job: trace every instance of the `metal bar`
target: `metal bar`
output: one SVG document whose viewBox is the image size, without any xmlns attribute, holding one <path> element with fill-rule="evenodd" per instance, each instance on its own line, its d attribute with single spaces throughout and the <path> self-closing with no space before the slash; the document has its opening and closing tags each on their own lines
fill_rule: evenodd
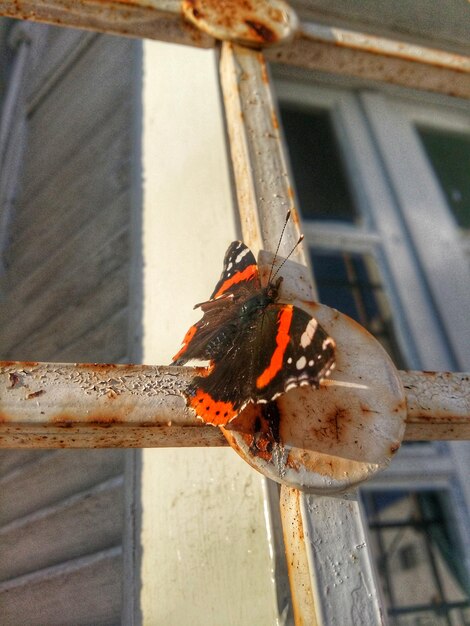
<svg viewBox="0 0 470 626">
<path fill-rule="evenodd" d="M 315 599 L 315 608 L 318 622 L 323 625 L 352 624 L 383 625 L 380 593 L 375 581 L 371 558 L 357 494 L 351 494 L 347 497 L 321 497 L 300 493 L 300 502 L 305 538 L 309 547 L 307 551 L 312 587 Z"/>
<path fill-rule="evenodd" d="M 350 31 L 307 23 L 301 23 L 297 37 L 290 43 L 274 49 L 266 49 L 266 58 L 271 61 L 331 73 L 355 77 L 369 81 L 376 81 L 464 98 L 470 98 L 470 57 Z"/>
<path fill-rule="evenodd" d="M 255 249 L 275 250 L 282 228 L 286 210 L 291 209 L 293 218 L 287 223 L 280 246 L 280 255 L 287 256 L 298 239 L 300 230 L 294 194 L 289 181 L 289 175 L 266 63 L 263 54 L 225 42 L 222 47 L 220 72 L 241 222 L 245 242 Z M 366 562 L 366 557 L 357 555 L 359 576 L 365 584 L 358 584 L 357 576 L 351 576 L 349 567 L 341 581 L 342 593 L 330 595 L 334 600 L 326 612 L 320 596 L 330 594 L 338 580 L 334 580 L 334 562 L 340 557 L 331 555 L 349 545 L 350 532 L 345 529 L 351 524 L 362 538 L 362 522 L 358 508 L 351 509 L 350 502 L 332 498 L 318 498 L 319 508 L 313 495 L 306 506 L 305 493 L 284 487 L 282 491 L 281 511 L 295 621 L 297 625 L 311 623 L 327 624 L 350 623 L 350 619 L 342 619 L 345 609 L 339 606 L 345 594 L 354 598 L 354 607 L 359 606 L 370 618 L 368 625 L 380 624 L 380 609 L 369 599 L 378 595 L 370 567 Z M 307 265 L 307 255 L 300 245 L 295 251 L 297 263 Z M 325 540 L 331 530 L 330 513 L 335 513 L 334 546 Z M 314 294 L 313 283 L 306 278 L 304 300 L 310 300 Z M 322 567 L 321 562 L 324 555 L 333 567 Z M 314 556 L 317 549 L 322 553 L 320 559 Z M 292 287 L 301 288 L 297 281 Z M 320 537 L 318 543 L 313 535 Z M 324 546 L 320 545 L 325 538 Z"/>
<path fill-rule="evenodd" d="M 204 425 L 187 410 L 181 395 L 194 373 L 193 368 L 125 365 L 0 362 L 0 448 L 121 447 L 223 446 L 227 444 L 219 429 Z M 468 385 L 470 375 L 422 372 L 399 372 L 407 394 L 408 413 L 405 440 L 470 439 L 470 393 Z"/>
<path fill-rule="evenodd" d="M 275 251 L 288 209 L 292 211 L 292 218 L 286 226 L 278 254 L 288 256 L 300 236 L 299 217 L 295 207 L 294 191 L 290 183 L 287 161 L 282 144 L 275 100 L 271 92 L 268 68 L 262 53 L 226 42 L 222 48 L 220 71 L 235 182 L 244 241 L 256 252 L 262 248 Z M 298 246 L 291 258 L 304 266 L 308 264 L 308 258 L 303 246 Z M 315 297 L 313 287 L 308 285 L 308 293 L 304 294 L 306 299 Z"/>
<path fill-rule="evenodd" d="M 304 21 L 299 26 L 295 37 L 289 42 L 266 49 L 266 58 L 271 61 L 322 71 L 393 84 L 470 99 L 470 57 L 449 52 L 339 28 Z M 216 46 L 216 40 L 194 26 L 182 17 L 180 0 L 153 0 L 149 2 L 142 0 L 0 0 L 0 15 L 10 17 L 142 38 L 147 38 L 207 48 Z"/>
<path fill-rule="evenodd" d="M 318 626 L 314 600 L 311 586 L 306 542 L 302 524 L 302 517 L 300 505 L 301 496 L 299 491 L 283 485 L 281 488 L 280 503 L 282 515 L 284 542 L 291 589 L 291 597 L 295 623 L 313 626 Z"/>
<path fill-rule="evenodd" d="M 200 420 L 190 414 L 181 395 L 194 373 L 192 368 L 157 367 L 129 365 L 21 363 L 6 362 L 0 365 L 0 446 L 5 448 L 126 447 L 218 446 L 227 444 L 219 429 L 204 426 Z"/>
<path fill-rule="evenodd" d="M 179 0 L 152 0 L 148 1 L 128 0 L 0 0 L 0 15 L 12 18 L 22 19 L 127 36 L 152 39 L 207 48 L 215 46 L 215 40 L 182 18 Z"/>
<path fill-rule="evenodd" d="M 450 440 L 455 439 L 466 440 L 470 439 L 470 374 L 466 373 L 430 372 L 399 372 L 405 389 L 407 401 L 407 414 L 405 440 Z"/>
</svg>

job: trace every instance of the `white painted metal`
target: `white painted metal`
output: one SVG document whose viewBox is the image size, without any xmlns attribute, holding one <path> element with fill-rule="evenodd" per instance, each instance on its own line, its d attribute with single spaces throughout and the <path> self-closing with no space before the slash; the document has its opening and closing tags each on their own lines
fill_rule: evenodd
<svg viewBox="0 0 470 626">
<path fill-rule="evenodd" d="M 142 136 L 143 222 L 143 361 L 156 363 L 169 362 L 188 327 L 199 315 L 192 310 L 194 303 L 207 299 L 220 273 L 224 252 L 236 233 L 226 149 L 223 140 L 223 123 L 218 91 L 215 55 L 211 52 L 147 42 L 143 46 Z M 264 511 L 263 480 L 229 449 L 142 450 L 140 482 L 141 518 L 139 542 L 141 547 L 140 600 L 143 624 L 179 625 L 187 623 L 208 626 L 251 624 L 271 626 L 278 617 L 276 586 L 272 578 L 273 560 Z"/>
<path fill-rule="evenodd" d="M 281 254 L 287 255 L 298 237 L 298 217 L 293 206 L 294 194 L 289 182 L 286 160 L 280 136 L 269 76 L 263 56 L 224 42 L 221 63 L 221 77 L 238 199 L 245 241 L 256 249 L 263 246 L 273 251 L 280 232 L 286 205 L 293 210 L 293 218 L 289 223 L 280 248 Z M 320 565 L 321 558 L 314 557 L 316 546 L 310 531 L 314 526 L 321 537 L 326 536 L 331 529 L 328 508 L 312 504 L 312 510 L 302 508 L 302 521 L 295 530 L 297 534 L 303 532 L 312 539 L 293 552 L 298 554 L 302 570 L 307 558 L 311 579 L 315 581 L 315 588 L 324 591 L 332 582 L 331 573 Z M 354 607 L 368 607 L 369 625 L 382 623 L 377 604 L 378 592 L 368 559 L 364 557 L 358 570 L 366 584 L 358 585 L 358 575 L 343 578 L 344 594 L 355 597 Z M 340 507 L 330 504 L 335 510 L 334 544 L 341 550 L 342 546 L 349 546 L 351 536 L 346 527 L 352 526 L 357 529 L 356 536 L 363 533 L 359 509 L 342 503 Z M 295 613 L 297 624 L 308 623 L 312 616 L 311 587 L 299 585 L 298 576 L 291 574 L 291 587 L 296 606 Z M 295 501 L 300 495 L 295 489 L 284 493 L 283 520 L 284 536 L 290 540 L 289 532 L 292 518 L 288 511 L 295 510 Z M 329 623 L 342 624 L 343 608 L 335 601 L 329 616 Z M 314 611 L 320 616 L 320 624 L 325 618 L 317 597 Z M 296 260 L 302 263 L 306 257 L 298 249 Z M 313 504 L 317 498 L 311 495 Z M 334 553 L 334 545 L 330 549 Z"/>
<path fill-rule="evenodd" d="M 135 446 L 181 447 L 194 446 L 204 447 L 227 445 L 218 428 L 207 427 L 185 407 L 182 396 L 194 373 L 194 369 L 157 366 L 0 362 L 0 448 L 100 447 Z M 330 379 L 323 382 L 320 391 L 298 390 L 306 403 L 311 395 L 315 406 L 327 388 L 329 394 L 334 395 L 335 410 L 350 411 L 354 406 L 360 415 L 360 405 L 376 410 L 374 402 L 380 403 L 380 397 L 395 398 L 398 410 L 402 385 L 406 391 L 408 412 L 405 440 L 464 439 L 469 435 L 470 413 L 468 386 L 469 375 L 461 373 L 399 372 L 399 381 L 383 349 L 366 334 L 365 340 L 360 337 L 364 331 L 346 319 L 339 324 L 332 309 L 312 304 L 312 311 L 325 326 L 331 325 L 343 353 L 339 357 L 337 370 Z M 392 447 L 398 445 L 401 438 L 401 414 L 399 410 L 399 419 L 386 416 L 380 436 L 372 417 L 365 415 L 361 427 L 365 431 L 359 438 L 364 437 L 368 444 L 374 441 L 374 452 L 367 447 L 368 460 L 382 465 L 387 463 Z M 342 451 L 350 437 L 357 439 L 353 428 L 334 442 L 318 442 L 312 434 L 304 439 L 320 452 Z M 347 364 L 360 348 L 387 380 L 374 379 L 377 373 L 366 372 L 367 365 L 360 363 L 348 373 Z M 303 438 L 302 430 L 292 424 L 291 434 Z M 367 384 L 378 386 L 374 393 L 366 388 Z M 349 346 L 347 340 L 349 331 L 352 337 Z M 395 391 L 388 388 L 394 383 Z"/>
<path fill-rule="evenodd" d="M 342 626 L 348 624 L 383 625 L 385 618 L 382 606 L 380 590 L 375 579 L 371 556 L 357 495 L 351 494 L 347 497 L 323 497 L 301 494 L 300 501 L 309 565 L 317 619 L 322 626 Z"/>
</svg>

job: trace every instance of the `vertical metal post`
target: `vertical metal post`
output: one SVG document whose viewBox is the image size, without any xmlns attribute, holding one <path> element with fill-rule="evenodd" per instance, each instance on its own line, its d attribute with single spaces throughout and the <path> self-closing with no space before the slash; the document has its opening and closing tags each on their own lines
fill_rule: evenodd
<svg viewBox="0 0 470 626">
<path fill-rule="evenodd" d="M 307 495 L 296 490 L 283 487 L 281 496 L 283 527 L 296 624 L 327 624 L 366 623 L 370 625 L 383 623 L 378 591 L 371 566 L 359 504 L 355 496 L 333 497 Z M 289 253 L 300 232 L 293 190 L 289 180 L 287 161 L 284 152 L 274 98 L 270 86 L 269 74 L 262 53 L 224 42 L 222 46 L 221 67 L 221 79 L 238 201 L 244 240 L 254 250 L 275 250 L 287 209 L 291 209 L 293 217 L 282 240 L 279 253 L 284 256 Z M 296 251 L 296 261 L 307 265 L 306 252 L 299 247 Z M 310 298 L 314 295 L 313 285 L 310 286 Z"/>
</svg>

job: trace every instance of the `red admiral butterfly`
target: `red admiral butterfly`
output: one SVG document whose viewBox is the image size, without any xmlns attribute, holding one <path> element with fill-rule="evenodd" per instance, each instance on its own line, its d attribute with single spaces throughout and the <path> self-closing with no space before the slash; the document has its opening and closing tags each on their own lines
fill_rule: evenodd
<svg viewBox="0 0 470 626">
<path fill-rule="evenodd" d="M 233 241 L 225 254 L 223 271 L 209 301 L 194 305 L 201 308 L 204 314 L 201 320 L 191 327 L 185 335 L 182 347 L 173 359 L 172 365 L 181 365 L 190 360 L 209 360 L 209 366 L 194 378 L 187 392 L 187 403 L 204 422 L 224 427 L 239 414 L 248 403 L 268 403 L 292 388 L 306 385 L 318 387 L 321 379 L 330 373 L 334 364 L 335 343 L 315 319 L 299 308 L 291 304 L 278 303 L 279 289 L 283 277 L 270 277 L 266 286 L 262 287 L 257 263 L 250 249 L 241 241 Z"/>
</svg>

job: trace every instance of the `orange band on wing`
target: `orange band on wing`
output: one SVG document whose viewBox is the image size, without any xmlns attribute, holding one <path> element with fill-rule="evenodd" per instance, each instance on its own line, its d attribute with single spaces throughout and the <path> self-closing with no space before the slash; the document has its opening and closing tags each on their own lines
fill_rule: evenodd
<svg viewBox="0 0 470 626">
<path fill-rule="evenodd" d="M 257 265 L 253 264 L 248 266 L 241 272 L 236 273 L 230 278 L 225 281 L 221 286 L 213 297 L 216 298 L 224 293 L 228 289 L 233 285 L 241 282 L 253 279 L 257 275 Z"/>
<path fill-rule="evenodd" d="M 269 364 L 260 376 L 256 379 L 256 386 L 260 389 L 267 386 L 281 369 L 285 352 L 290 340 L 289 331 L 293 314 L 293 305 L 287 305 L 282 308 L 278 318 L 278 325 L 276 337 L 276 347 Z"/>
<path fill-rule="evenodd" d="M 184 339 L 183 340 L 183 345 L 177 354 L 173 357 L 173 361 L 177 360 L 186 350 L 191 340 L 192 340 L 198 329 L 197 325 L 192 325 L 189 329 L 185 335 Z"/>
<path fill-rule="evenodd" d="M 188 405 L 193 408 L 198 416 L 206 423 L 219 426 L 224 426 L 236 416 L 238 412 L 234 408 L 233 404 L 229 402 L 216 401 L 209 395 L 200 389 L 197 389 L 195 395 L 188 400 Z"/>
</svg>

